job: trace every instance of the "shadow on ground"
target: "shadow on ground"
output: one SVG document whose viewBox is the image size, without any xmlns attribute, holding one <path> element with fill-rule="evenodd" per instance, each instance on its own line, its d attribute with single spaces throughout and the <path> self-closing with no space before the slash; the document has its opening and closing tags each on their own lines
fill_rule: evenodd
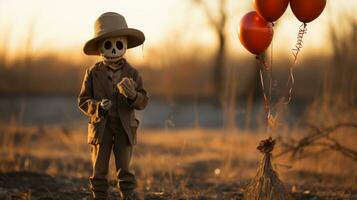
<svg viewBox="0 0 357 200">
<path fill-rule="evenodd" d="M 46 174 L 26 171 L 20 172 L 12 172 L 0 173 L 0 199 L 6 200 L 17 199 L 40 199 L 71 200 L 88 199 L 90 195 L 88 184 L 88 180 L 84 178 L 79 179 L 62 176 L 58 176 L 54 177 Z M 206 191 L 194 196 L 196 197 L 188 199 L 208 199 L 206 200 L 215 199 L 221 199 L 238 200 L 243 199 L 243 189 L 248 181 L 246 181 L 235 183 L 230 183 L 216 184 L 202 181 L 202 182 L 193 181 L 188 179 L 186 187 L 190 190 L 195 191 Z M 318 196 L 313 194 L 301 193 L 292 193 L 293 199 L 302 200 L 336 199 L 336 197 L 330 196 Z M 145 199 L 152 200 L 167 200 L 172 199 L 171 194 L 160 192 L 146 191 L 144 195 Z M 114 188 L 114 184 L 113 182 L 110 191 L 110 199 L 118 199 L 117 193 L 117 189 Z M 183 197 L 182 199 L 187 199 Z"/>
</svg>

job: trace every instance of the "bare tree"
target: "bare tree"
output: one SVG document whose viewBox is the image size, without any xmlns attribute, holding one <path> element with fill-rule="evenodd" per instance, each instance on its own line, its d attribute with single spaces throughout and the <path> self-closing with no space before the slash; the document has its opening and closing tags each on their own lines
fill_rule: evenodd
<svg viewBox="0 0 357 200">
<path fill-rule="evenodd" d="M 215 2 L 219 5 L 214 8 L 209 8 L 209 1 L 201 0 L 192 0 L 193 3 L 201 7 L 205 14 L 209 24 L 214 32 L 216 36 L 218 43 L 215 54 L 213 64 L 212 78 L 212 82 L 214 87 L 214 97 L 215 103 L 219 102 L 223 112 L 223 127 L 227 129 L 234 129 L 236 126 L 235 122 L 236 110 L 236 103 L 237 89 L 236 85 L 237 83 L 234 78 L 234 74 L 236 71 L 235 67 L 230 68 L 226 71 L 225 64 L 226 66 L 226 46 L 227 38 L 225 30 L 227 23 L 228 13 L 227 4 L 227 0 L 218 0 Z"/>
<path fill-rule="evenodd" d="M 341 123 L 328 127 L 321 128 L 311 124 L 306 124 L 311 130 L 307 136 L 297 140 L 293 138 L 284 138 L 281 142 L 283 149 L 276 157 L 282 156 L 286 154 L 290 154 L 292 159 L 301 159 L 306 158 L 312 156 L 320 155 L 322 153 L 326 153 L 330 151 L 334 151 L 338 152 L 356 162 L 357 162 L 357 151 L 354 149 L 352 149 L 341 143 L 335 135 L 343 132 L 338 132 L 339 129 L 346 128 L 355 129 L 357 128 L 357 124 L 353 123 Z M 320 147 L 320 149 L 313 151 L 312 147 Z"/>
<path fill-rule="evenodd" d="M 228 12 L 226 6 L 228 0 L 218 0 L 218 10 L 212 9 L 208 6 L 208 1 L 202 0 L 192 0 L 192 2 L 201 7 L 203 10 L 207 18 L 210 25 L 215 33 L 218 40 L 218 46 L 215 54 L 215 58 L 213 66 L 213 76 L 212 76 L 215 92 L 216 97 L 222 96 L 223 87 L 224 83 L 223 82 L 224 69 L 225 61 L 225 56 L 226 38 L 225 29 L 227 22 L 227 18 Z"/>
<path fill-rule="evenodd" d="M 341 22 L 337 22 L 333 23 L 332 16 L 330 15 L 331 20 L 329 20 L 328 28 L 329 34 L 329 41 L 332 48 L 332 57 L 333 65 L 331 65 L 327 72 L 329 73 L 325 81 L 325 86 L 324 91 L 328 93 L 340 94 L 350 98 L 350 103 L 356 103 L 356 99 L 352 98 L 355 94 L 356 83 L 357 74 L 356 65 L 356 61 L 355 57 L 357 50 L 356 46 L 357 38 L 357 21 L 352 14 L 343 13 L 339 15 L 339 19 L 343 18 L 344 20 L 342 25 Z"/>
<path fill-rule="evenodd" d="M 2 36 L 0 42 L 0 69 L 1 69 L 5 68 L 8 56 L 9 50 L 8 52 L 10 38 L 11 34 L 11 26 L 9 25 L 4 25 L 4 27 L 1 27 L 4 29 L 4 33 L 3 31 Z"/>
<path fill-rule="evenodd" d="M 24 116 L 26 111 L 26 107 L 28 99 L 28 97 L 30 94 L 30 89 L 29 87 L 31 79 L 31 74 L 33 58 L 33 49 L 32 51 L 35 34 L 34 34 L 36 22 L 35 18 L 33 18 L 29 23 L 27 35 L 25 42 L 24 52 L 23 69 L 24 91 L 24 95 L 22 100 L 18 118 L 20 126 L 21 125 L 23 125 Z"/>
</svg>

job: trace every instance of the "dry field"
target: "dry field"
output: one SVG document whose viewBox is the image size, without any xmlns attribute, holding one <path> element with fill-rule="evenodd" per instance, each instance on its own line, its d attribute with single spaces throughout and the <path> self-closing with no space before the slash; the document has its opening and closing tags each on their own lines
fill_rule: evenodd
<svg viewBox="0 0 357 200">
<path fill-rule="evenodd" d="M 139 134 L 139 141 L 136 147 L 132 164 L 138 179 L 138 190 L 145 199 L 243 199 L 243 190 L 254 176 L 258 166 L 261 155 L 256 149 L 259 140 L 268 136 L 258 132 L 230 131 L 197 129 L 177 130 L 163 130 L 141 130 Z M 88 179 L 91 169 L 89 150 L 86 140 L 85 129 L 75 130 L 63 128 L 48 128 L 44 127 L 28 128 L 20 128 L 14 125 L 1 127 L 0 186 L 0 199 L 85 199 L 89 196 Z M 295 199 L 357 199 L 357 163 L 343 156 L 337 152 L 330 151 L 320 153 L 299 161 L 291 161 L 287 155 L 273 160 L 274 167 L 279 173 L 282 180 Z M 346 145 L 352 148 L 357 147 L 357 137 L 353 131 L 341 129 L 340 140 Z M 116 195 L 114 166 L 112 161 L 110 170 L 111 184 L 111 196 L 114 200 Z M 278 142 L 276 148 L 273 153 L 277 154 L 282 149 Z M 291 131 L 290 135 L 302 135 L 297 131 Z"/>
</svg>

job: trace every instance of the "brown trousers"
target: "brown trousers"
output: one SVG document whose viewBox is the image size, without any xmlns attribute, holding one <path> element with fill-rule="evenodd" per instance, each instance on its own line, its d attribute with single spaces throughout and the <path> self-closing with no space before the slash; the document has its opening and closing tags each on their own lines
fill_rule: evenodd
<svg viewBox="0 0 357 200">
<path fill-rule="evenodd" d="M 133 146 L 129 142 L 128 137 L 125 132 L 122 126 L 119 118 L 110 117 L 107 121 L 103 138 L 102 143 L 94 145 L 91 145 L 91 153 L 92 157 L 93 173 L 90 179 L 90 183 L 92 192 L 95 199 L 105 199 L 107 195 L 108 185 L 107 179 L 106 177 L 108 173 L 109 163 L 111 152 L 113 151 L 114 154 L 118 181 L 118 186 L 121 191 L 130 191 L 135 189 L 136 185 L 136 180 L 134 174 L 129 171 L 130 163 L 132 155 Z"/>
</svg>

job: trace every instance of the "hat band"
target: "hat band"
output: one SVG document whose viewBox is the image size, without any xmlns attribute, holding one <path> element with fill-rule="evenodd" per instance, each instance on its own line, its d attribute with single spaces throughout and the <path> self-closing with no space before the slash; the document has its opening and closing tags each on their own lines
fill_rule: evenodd
<svg viewBox="0 0 357 200">
<path fill-rule="evenodd" d="M 121 30 L 126 29 L 128 28 L 111 28 L 109 29 L 104 29 L 99 31 L 95 33 L 95 37 L 97 37 L 105 34 L 108 33 Z"/>
</svg>

